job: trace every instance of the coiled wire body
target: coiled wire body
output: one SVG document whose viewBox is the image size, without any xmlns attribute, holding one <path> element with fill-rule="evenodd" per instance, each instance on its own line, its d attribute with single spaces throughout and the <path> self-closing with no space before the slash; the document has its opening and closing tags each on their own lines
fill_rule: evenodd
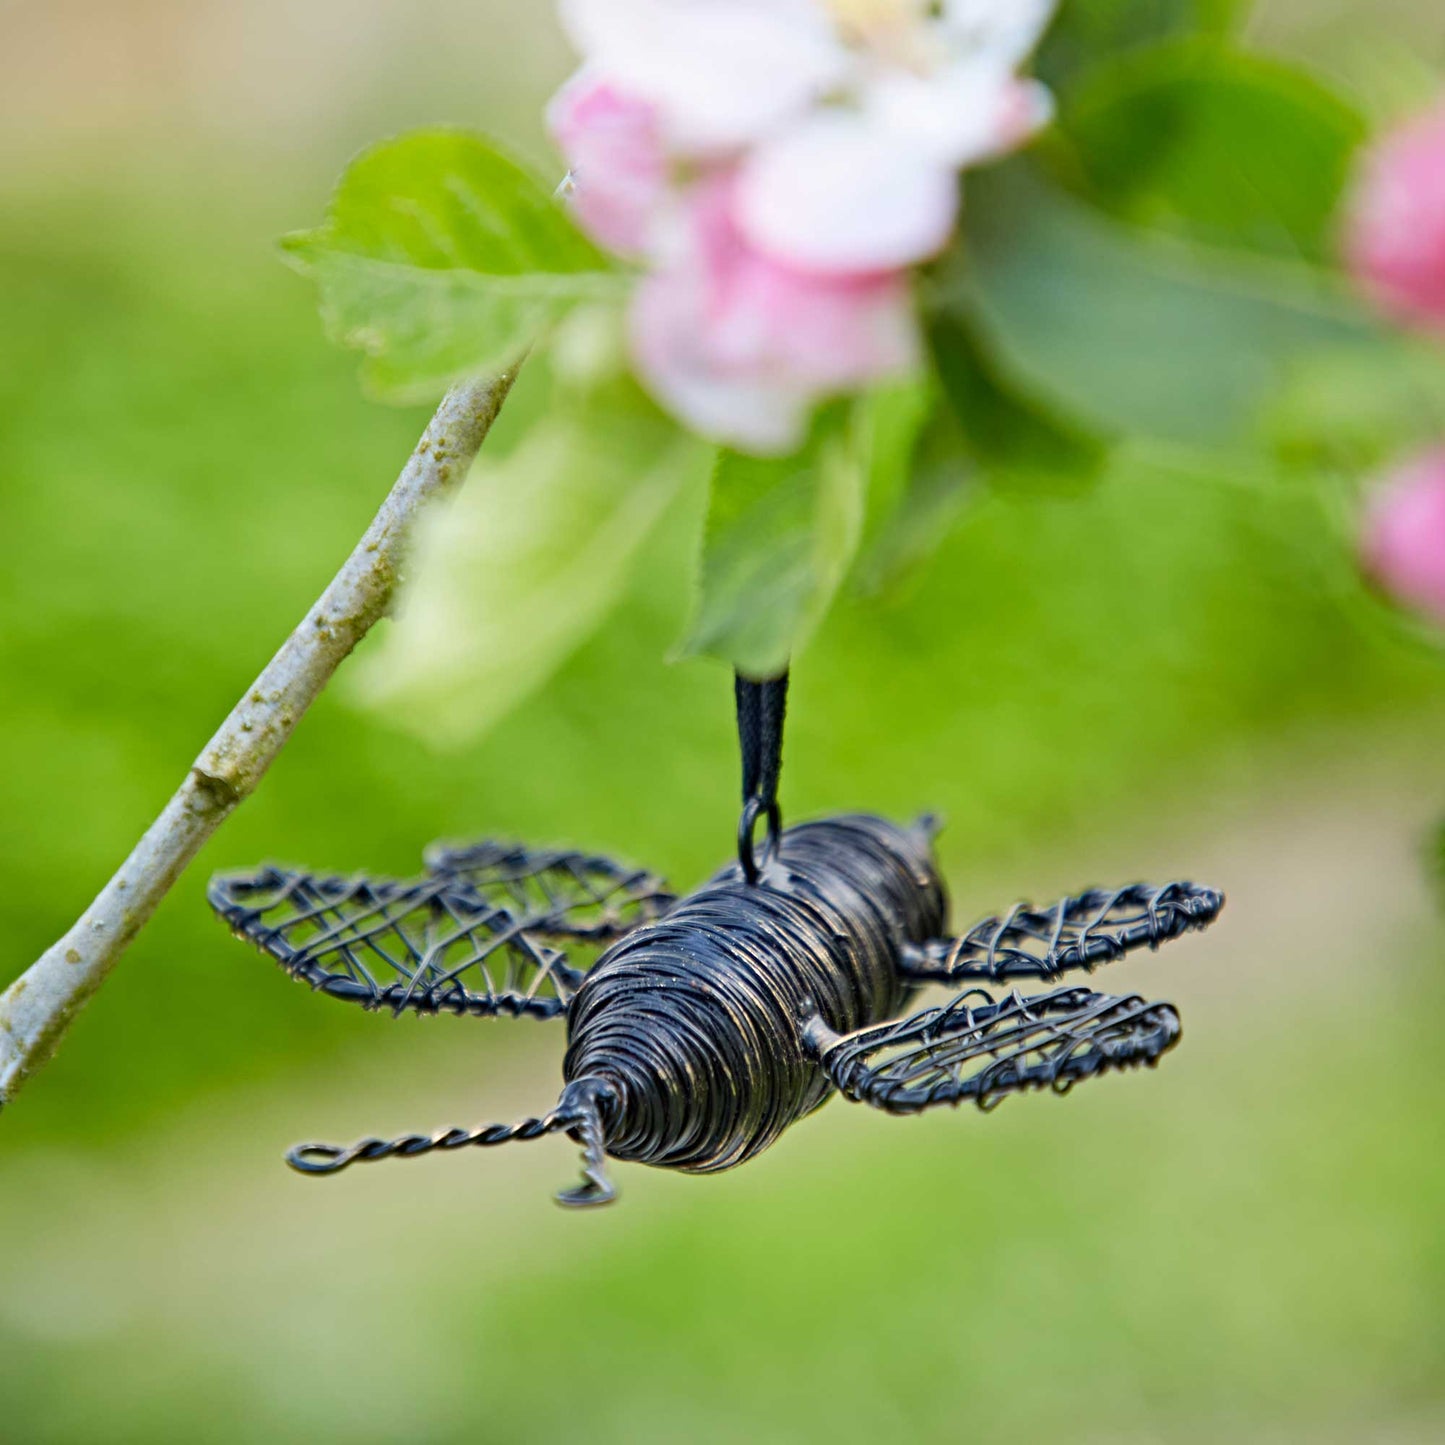
<svg viewBox="0 0 1445 1445">
<path fill-rule="evenodd" d="M 599 958 L 570 1004 L 564 1074 L 569 1084 L 596 1081 L 607 1150 L 613 1157 L 700 1173 L 732 1168 L 767 1148 L 788 1126 L 823 1103 L 833 1088 L 800 1039 L 799 1018 L 815 1010 L 839 1034 L 895 1017 L 916 991 L 899 977 L 900 949 L 943 935 L 948 902 L 932 860 L 930 824 L 902 828 L 878 817 L 850 814 L 788 829 L 755 883 L 747 883 L 737 863 L 725 868 L 661 919 L 629 934 Z"/>
</svg>

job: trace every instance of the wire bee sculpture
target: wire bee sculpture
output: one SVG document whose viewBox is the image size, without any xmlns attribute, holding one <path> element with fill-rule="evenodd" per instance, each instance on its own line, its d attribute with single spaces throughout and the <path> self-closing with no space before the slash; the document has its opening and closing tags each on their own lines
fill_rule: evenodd
<svg viewBox="0 0 1445 1445">
<path fill-rule="evenodd" d="M 869 815 L 834 816 L 782 830 L 773 796 L 777 766 L 769 779 L 746 778 L 741 856 L 692 893 L 677 898 L 656 877 L 605 858 L 492 843 L 429 849 L 421 876 L 404 881 L 266 867 L 213 879 L 209 902 L 232 929 L 317 990 L 371 1010 L 565 1019 L 568 1036 L 560 1098 L 551 1112 L 516 1123 L 292 1149 L 287 1161 L 305 1173 L 330 1174 L 356 1162 L 568 1134 L 582 1149 L 583 1181 L 557 1196 L 563 1205 L 598 1205 L 616 1197 L 606 1166 L 609 1157 L 698 1173 L 727 1169 L 751 1159 L 834 1093 L 897 1114 L 971 1101 L 986 1110 L 1015 1092 L 1069 1087 L 1112 1070 L 1154 1063 L 1179 1039 L 1179 1019 L 1171 1005 L 1062 985 L 1059 979 L 1209 925 L 1224 905 L 1221 893 L 1185 882 L 1086 891 L 1041 909 L 1020 905 L 957 936 L 948 931 L 946 895 L 933 857 L 933 820 L 902 827 Z M 917 991 L 929 983 L 961 989 L 949 1003 L 906 1014 Z M 771 827 L 760 864 L 753 859 L 751 836 L 760 813 Z M 568 961 L 568 950 L 590 945 L 602 951 L 585 973 Z M 1027 980 L 1049 986 L 1026 997 L 1014 988 Z"/>
</svg>

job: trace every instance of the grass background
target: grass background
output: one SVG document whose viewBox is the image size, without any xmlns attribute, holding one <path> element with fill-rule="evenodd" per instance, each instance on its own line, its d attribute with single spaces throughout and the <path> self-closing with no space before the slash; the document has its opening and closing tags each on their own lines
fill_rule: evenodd
<svg viewBox="0 0 1445 1445">
<path fill-rule="evenodd" d="M 22 1442 L 724 1440 L 1428 1441 L 1445 1429 L 1443 938 L 1423 882 L 1420 841 L 1445 799 L 1437 748 L 1445 683 L 1438 663 L 1361 630 L 1329 586 L 1330 537 L 1310 499 L 1282 484 L 1133 459 L 1087 499 L 995 499 L 971 511 L 922 585 L 885 606 L 853 599 L 839 608 L 795 677 L 784 791 L 792 816 L 844 806 L 947 815 L 940 848 L 961 919 L 1091 881 L 1190 873 L 1227 888 L 1232 904 L 1218 930 L 1111 978 L 1177 1000 L 1188 1038 L 1161 1070 L 1002 1110 L 897 1121 L 835 1104 L 745 1170 L 700 1181 L 622 1167 L 623 1204 L 585 1217 L 550 1204 L 575 1162 L 561 1145 L 391 1166 L 319 1186 L 280 1167 L 285 1144 L 540 1111 L 556 1091 L 561 1038 L 529 1023 L 387 1022 L 313 1000 L 227 938 L 202 902 L 208 872 L 269 857 L 407 870 L 431 836 L 489 832 L 608 848 L 691 883 L 727 852 L 736 791 L 727 674 L 662 660 L 686 613 L 694 518 L 681 504 L 651 541 L 639 581 L 600 633 L 547 687 L 472 750 L 436 755 L 328 694 L 247 806 L 215 840 L 0 1130 L 0 1438 Z M 10 974 L 62 931 L 134 840 L 226 709 L 333 571 L 404 459 L 425 416 L 366 403 L 347 359 L 324 346 L 305 285 L 273 262 L 271 237 L 310 219 L 346 154 L 389 128 L 445 120 L 489 126 L 540 151 L 533 112 L 567 61 L 533 6 L 516 3 L 92 4 L 77 1 L 0 10 L 0 933 Z M 1423 7 L 1269 6 L 1255 25 L 1259 43 L 1305 51 L 1368 99 L 1417 93 L 1440 58 L 1440 22 Z"/>
</svg>

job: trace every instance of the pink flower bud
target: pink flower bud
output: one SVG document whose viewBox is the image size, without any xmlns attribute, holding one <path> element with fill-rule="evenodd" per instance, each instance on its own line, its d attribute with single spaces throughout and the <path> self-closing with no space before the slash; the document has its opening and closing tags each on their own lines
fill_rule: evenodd
<svg viewBox="0 0 1445 1445">
<path fill-rule="evenodd" d="M 1396 601 L 1445 624 L 1445 447 L 1439 447 L 1406 463 L 1385 478 L 1368 505 L 1360 540 L 1361 563 L 1368 575 Z"/>
<path fill-rule="evenodd" d="M 1385 313 L 1406 325 L 1445 331 L 1445 107 L 1445 102 L 1388 134 L 1366 154 L 1347 217 L 1345 247 L 1348 264 L 1368 294 Z"/>
</svg>

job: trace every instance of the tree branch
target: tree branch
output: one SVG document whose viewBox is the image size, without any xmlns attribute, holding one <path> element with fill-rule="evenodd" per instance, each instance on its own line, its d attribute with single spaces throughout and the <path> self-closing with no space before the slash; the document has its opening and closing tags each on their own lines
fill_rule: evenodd
<svg viewBox="0 0 1445 1445">
<path fill-rule="evenodd" d="M 97 989 L 200 848 L 243 799 L 251 794 L 302 716 L 359 641 L 389 608 L 414 522 L 428 500 L 454 489 L 465 476 L 513 383 L 515 367 L 494 380 L 458 386 L 447 394 L 374 520 L 337 575 L 210 740 L 171 799 L 127 859 L 71 929 L 0 996 L 0 1105 L 7 1104 L 52 1054 L 79 1009 Z"/>
</svg>

